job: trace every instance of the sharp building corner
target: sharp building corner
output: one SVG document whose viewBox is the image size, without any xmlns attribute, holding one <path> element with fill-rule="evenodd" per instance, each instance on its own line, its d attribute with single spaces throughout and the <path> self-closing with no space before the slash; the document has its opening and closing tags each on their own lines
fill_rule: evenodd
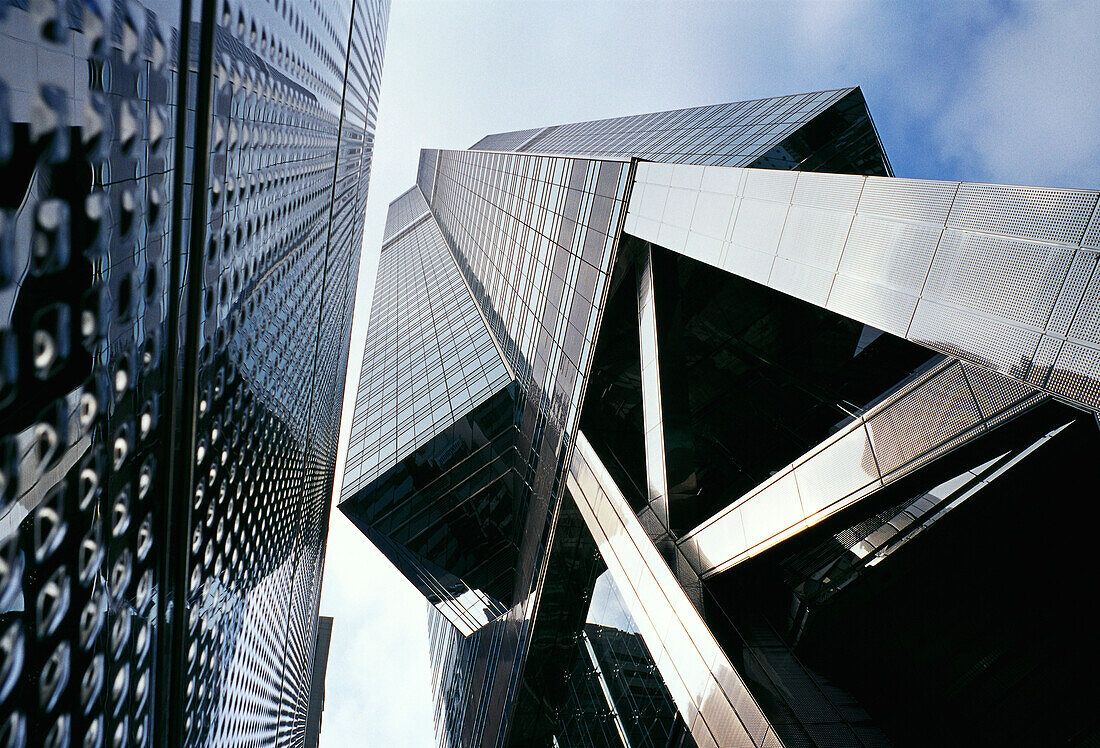
<svg viewBox="0 0 1100 748">
<path fill-rule="evenodd" d="M 1100 445 L 1100 225 L 1096 191 L 896 178 L 858 87 L 486 135 L 468 150 L 421 150 L 416 184 L 390 204 L 339 507 L 425 597 L 428 607 L 435 725 L 438 746 L 838 746 L 1087 743 L 1098 729 L 1087 705 L 1097 693 L 1078 649 L 1087 638 L 1075 600 L 1089 580 L 1088 529 L 1097 519 L 1084 471 Z"/>
</svg>

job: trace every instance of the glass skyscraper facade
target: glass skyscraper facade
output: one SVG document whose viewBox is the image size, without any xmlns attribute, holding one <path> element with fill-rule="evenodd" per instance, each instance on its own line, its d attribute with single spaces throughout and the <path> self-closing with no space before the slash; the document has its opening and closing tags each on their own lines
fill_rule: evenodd
<svg viewBox="0 0 1100 748">
<path fill-rule="evenodd" d="M 416 185 L 390 205 L 340 507 L 429 600 L 436 733 L 440 746 L 846 746 L 976 744 L 1089 744 L 1100 736 L 1091 705 L 1100 694 L 1089 676 L 1097 655 L 1080 601 L 1090 578 L 1089 529 L 1096 519 L 1088 463 L 1100 444 L 1100 219 L 1097 192 L 895 178 L 858 88 L 487 135 L 467 151 L 422 150 Z"/>
<path fill-rule="evenodd" d="M 318 619 L 317 610 L 388 11 L 387 0 L 312 2 L 124 0 L 105 3 L 16 2 L 0 4 L 0 361 L 0 746 L 301 745 L 305 738 Z"/>
</svg>

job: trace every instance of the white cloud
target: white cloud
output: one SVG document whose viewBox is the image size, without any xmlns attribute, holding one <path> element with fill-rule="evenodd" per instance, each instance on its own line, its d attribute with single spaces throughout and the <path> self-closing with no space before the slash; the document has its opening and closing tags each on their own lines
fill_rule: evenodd
<svg viewBox="0 0 1100 748">
<path fill-rule="evenodd" d="M 1100 84 L 1100 14 L 1094 2 L 1077 2 L 1056 6 L 1037 3 L 1024 7 L 1018 16 L 1007 19 L 981 41 L 973 53 L 973 66 L 959 71 L 961 85 L 936 127 L 944 150 L 972 160 L 976 171 L 987 180 L 1092 188 L 1100 186 Z"/>
<path fill-rule="evenodd" d="M 337 748 L 365 746 L 428 746 L 434 744 L 431 697 L 428 678 L 426 610 L 424 600 L 341 513 L 334 512 L 330 529 L 321 614 L 335 616 L 326 681 L 326 700 L 322 726 L 322 748 Z"/>
</svg>

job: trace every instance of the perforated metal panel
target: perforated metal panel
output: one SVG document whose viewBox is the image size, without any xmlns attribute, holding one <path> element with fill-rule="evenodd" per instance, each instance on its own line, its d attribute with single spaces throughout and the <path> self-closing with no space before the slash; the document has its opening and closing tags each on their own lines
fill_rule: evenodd
<svg viewBox="0 0 1100 748">
<path fill-rule="evenodd" d="M 990 421 L 1005 411 L 1018 405 L 1036 394 L 1033 387 L 1009 378 L 995 374 L 984 368 L 963 363 L 962 367 L 967 381 L 977 403 L 983 419 Z"/>
<path fill-rule="evenodd" d="M 0 543 L 0 745 L 126 745 L 289 744 L 303 735 L 318 596 L 387 10 L 385 1 L 325 4 L 118 2 L 104 4 L 34 2 L 0 7 L 0 81 Z"/>
<path fill-rule="evenodd" d="M 859 207 L 860 212 L 902 220 L 943 224 L 946 220 L 958 187 L 957 183 L 932 180 L 921 180 L 893 178 L 869 177 L 860 196 Z"/>
<path fill-rule="evenodd" d="M 901 222 L 873 216 L 866 216 L 861 213 L 855 216 L 844 248 L 839 270 L 842 274 L 892 288 L 916 297 L 920 293 L 941 234 L 939 227 L 924 224 Z"/>
<path fill-rule="evenodd" d="M 983 312 L 1024 325 L 1041 328 L 1046 324 L 1069 266 L 1073 253 L 1072 248 L 945 229 L 940 240 L 935 261 L 928 275 L 923 296 L 942 300 L 951 305 Z"/>
<path fill-rule="evenodd" d="M 922 372 L 915 375 L 844 428 L 676 541 L 680 547 L 692 549 L 687 558 L 699 575 L 712 576 L 761 553 L 896 480 L 910 474 L 931 461 L 1046 400 L 1048 396 L 1028 385 L 978 366 L 943 357 Z"/>
<path fill-rule="evenodd" d="M 881 472 L 884 476 L 980 423 L 981 414 L 968 389 L 961 365 L 956 364 L 869 420 L 867 424 L 873 450 Z"/>
<path fill-rule="evenodd" d="M 971 230 L 1016 236 L 1043 241 L 1077 244 L 1081 241 L 1097 201 L 1096 193 L 1083 190 L 1066 190 L 965 183 L 960 185 L 947 220 L 948 225 Z"/>
<path fill-rule="evenodd" d="M 1068 331 L 1070 337 L 1085 341 L 1095 341 L 1100 340 L 1100 274 L 1095 271 L 1097 259 L 1093 252 L 1081 251 L 1080 262 L 1082 272 L 1074 278 L 1076 283 L 1080 284 L 1087 268 L 1092 267 L 1092 275 L 1091 280 L 1081 296 Z"/>
<path fill-rule="evenodd" d="M 1081 242 L 1082 246 L 1098 249 L 1100 249 L 1100 204 L 1094 209 L 1092 218 L 1085 232 L 1085 234 Z"/>
<path fill-rule="evenodd" d="M 118 4 L 104 17 L 94 7 L 39 3 L 29 9 L 5 6 L 0 12 L 0 52 L 4 56 L 0 164 L 4 187 L 0 222 L 0 518 L 0 745 L 151 744 L 155 695 L 160 565 L 165 548 L 160 514 L 170 464 L 166 450 L 172 422 L 165 406 L 171 380 L 171 260 L 179 229 L 173 218 L 180 12 L 156 13 L 137 4 Z"/>
<path fill-rule="evenodd" d="M 830 175 L 811 172 L 801 172 L 790 202 L 794 205 L 799 205 L 820 208 L 834 211 L 853 212 L 860 201 L 861 194 L 866 180 L 861 175 Z"/>
<path fill-rule="evenodd" d="M 975 362 L 1011 376 L 1022 377 L 1026 375 L 1038 344 L 1040 333 L 1034 330 L 1011 325 L 995 317 L 983 315 L 928 299 L 921 299 L 917 306 L 907 336 L 911 340 L 967 360 Z"/>
<path fill-rule="evenodd" d="M 945 353 L 1048 390 L 1091 409 L 1093 401 L 1077 400 L 1073 392 L 1086 396 L 1100 380 L 1100 370 L 1065 370 L 1053 381 L 1046 377 L 1052 366 L 1086 365 L 1100 348 L 1100 280 L 1094 276 L 1098 253 L 1091 247 L 1097 191 L 1051 189 L 708 166 L 698 181 L 694 165 L 642 165 L 624 226 L 633 235 Z M 676 190 L 679 204 L 708 202 L 704 221 L 696 208 L 688 225 L 677 211 L 656 208 L 674 193 L 665 184 L 697 182 L 700 186 Z M 1083 351 L 1054 360 L 1059 339 L 1068 338 Z"/>
<path fill-rule="evenodd" d="M 1054 370 L 1051 372 L 1048 384 L 1050 391 L 1075 401 L 1085 403 L 1094 408 L 1100 410 L 1100 378 L 1082 373 L 1100 371 L 1100 350 L 1075 343 L 1067 340 L 1060 350 Z"/>
<path fill-rule="evenodd" d="M 1065 336 L 1084 299 L 1083 293 L 1094 273 L 1099 253 L 1083 249 L 1076 252 L 1047 325 L 1047 331 L 1054 335 Z M 1083 320 L 1089 316 L 1089 308 L 1085 307 Z"/>
</svg>

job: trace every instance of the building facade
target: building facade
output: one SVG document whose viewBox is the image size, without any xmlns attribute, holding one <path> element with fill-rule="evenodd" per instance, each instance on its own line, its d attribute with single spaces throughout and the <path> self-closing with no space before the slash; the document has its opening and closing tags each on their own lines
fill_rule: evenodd
<svg viewBox="0 0 1100 748">
<path fill-rule="evenodd" d="M 319 616 L 315 642 L 315 652 L 313 658 L 313 669 L 304 742 L 304 748 L 318 748 L 319 744 L 325 696 L 325 683 L 333 623 L 333 617 Z"/>
<path fill-rule="evenodd" d="M 1097 653 L 1078 602 L 1091 573 L 1088 532 L 1095 514 L 1088 457 L 1100 447 L 1100 218 L 1097 192 L 894 178 L 859 89 L 847 89 L 489 135 L 466 151 L 422 150 L 416 186 L 390 204 L 340 507 L 429 600 L 436 735 L 441 746 L 787 746 L 1089 743 L 1099 737 L 1090 672 Z"/>
<path fill-rule="evenodd" d="M 302 745 L 314 662 L 318 600 L 388 9 L 387 0 L 339 0 L 330 3 L 125 1 L 102 3 L 14 2 L 0 6 L 0 168 L 3 196 L 0 208 L 0 746 Z"/>
</svg>

